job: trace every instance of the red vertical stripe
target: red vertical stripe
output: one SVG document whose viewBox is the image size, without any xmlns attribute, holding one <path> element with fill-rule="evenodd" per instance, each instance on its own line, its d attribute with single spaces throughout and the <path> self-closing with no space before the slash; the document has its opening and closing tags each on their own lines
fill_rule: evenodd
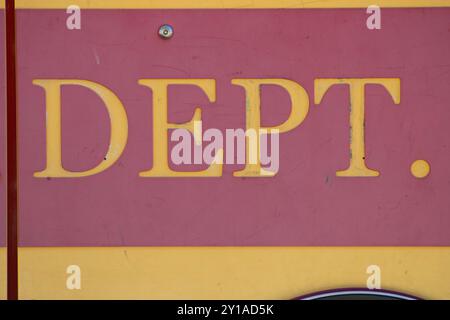
<svg viewBox="0 0 450 320">
<path fill-rule="evenodd" d="M 15 44 L 15 0 L 6 0 L 6 49 L 7 97 L 7 296 L 9 300 L 18 300 L 18 260 L 17 237 L 17 126 L 16 103 L 16 67 Z"/>
</svg>

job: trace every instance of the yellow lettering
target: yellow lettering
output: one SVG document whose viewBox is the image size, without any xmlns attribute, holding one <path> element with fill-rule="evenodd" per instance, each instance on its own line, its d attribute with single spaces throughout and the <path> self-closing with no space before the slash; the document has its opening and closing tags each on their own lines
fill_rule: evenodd
<svg viewBox="0 0 450 320">
<path fill-rule="evenodd" d="M 395 104 L 400 104 L 400 79 L 394 78 L 370 78 L 364 79 L 351 78 L 347 79 L 315 79 L 315 104 L 319 104 L 327 90 L 332 86 L 336 84 L 345 84 L 349 85 L 351 106 L 350 113 L 350 162 L 349 167 L 345 170 L 336 171 L 336 176 L 345 177 L 372 177 L 379 176 L 379 171 L 368 168 L 365 163 L 364 128 L 364 111 L 365 85 L 370 84 L 377 84 L 382 86 L 387 89 Z"/>
<path fill-rule="evenodd" d="M 233 79 L 231 83 L 240 86 L 244 88 L 246 93 L 246 124 L 247 132 L 256 132 L 259 138 L 263 132 L 270 134 L 272 132 L 282 133 L 290 131 L 302 123 L 308 113 L 309 107 L 309 99 L 307 93 L 302 86 L 293 81 L 285 79 Z M 291 101 L 291 111 L 287 120 L 283 123 L 277 126 L 269 127 L 261 127 L 260 92 L 261 85 L 277 85 L 285 89 L 289 94 Z M 274 176 L 277 172 L 270 172 L 261 168 L 260 157 L 260 139 L 254 139 L 248 134 L 246 134 L 246 165 L 243 170 L 234 172 L 233 176 L 240 177 L 261 177 Z"/>
<path fill-rule="evenodd" d="M 115 163 L 122 153 L 126 145 L 128 133 L 128 125 L 126 112 L 119 98 L 109 89 L 97 83 L 86 80 L 76 80 L 66 79 L 62 80 L 52 79 L 35 79 L 32 84 L 42 87 L 46 93 L 46 129 L 47 145 L 46 150 L 47 162 L 46 169 L 42 171 L 34 173 L 34 177 L 42 178 L 49 177 L 61 177 L 70 178 L 90 176 L 101 172 L 105 170 Z M 69 171 L 63 168 L 62 164 L 61 145 L 61 85 L 78 85 L 89 89 L 95 92 L 104 102 L 110 117 L 111 130 L 109 147 L 104 161 L 94 168 L 86 171 L 79 172 Z"/>
<path fill-rule="evenodd" d="M 170 169 L 168 161 L 168 130 L 173 129 L 182 128 L 194 133 L 195 124 L 201 122 L 201 109 L 196 107 L 192 120 L 186 123 L 178 124 L 168 122 L 168 100 L 167 89 L 169 85 L 194 85 L 202 89 L 208 97 L 209 101 L 214 102 L 216 97 L 215 84 L 215 80 L 211 79 L 140 79 L 138 83 L 151 89 L 153 93 L 153 168 L 147 171 L 138 173 L 142 177 L 222 177 L 223 149 L 218 150 L 215 161 L 206 170 L 188 172 L 174 171 Z"/>
</svg>

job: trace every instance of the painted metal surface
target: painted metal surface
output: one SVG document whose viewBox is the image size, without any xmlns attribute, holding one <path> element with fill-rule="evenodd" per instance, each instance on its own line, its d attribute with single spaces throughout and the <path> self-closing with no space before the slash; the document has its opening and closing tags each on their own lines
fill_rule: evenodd
<svg viewBox="0 0 450 320">
<path fill-rule="evenodd" d="M 380 263 L 386 271 L 387 287 L 426 298 L 449 298 L 445 271 L 449 265 L 450 225 L 448 121 L 450 117 L 449 64 L 450 9 L 446 1 L 428 2 L 431 8 L 385 8 L 381 30 L 367 30 L 364 4 L 315 2 L 316 8 L 300 9 L 287 2 L 276 8 L 273 1 L 260 2 L 260 7 L 237 9 L 243 3 L 236 1 L 228 7 L 176 9 L 184 6 L 175 0 L 172 9 L 142 7 L 132 0 L 127 10 L 117 10 L 118 3 L 97 1 L 82 4 L 82 30 L 67 30 L 65 2 L 41 2 L 38 10 L 34 2 L 18 1 L 17 20 L 18 101 L 19 111 L 19 175 L 20 284 L 22 298 L 95 298 L 102 291 L 100 298 L 288 298 L 333 287 L 361 287 L 365 282 L 367 264 Z M 260 95 L 262 126 L 278 126 L 289 118 L 294 125 L 280 135 L 280 168 L 274 177 L 238 177 L 235 172 L 244 169 L 244 165 L 226 165 L 209 177 L 152 177 L 149 173 L 165 144 L 157 130 L 162 105 L 155 92 L 158 84 L 154 79 L 175 79 L 192 83 L 168 88 L 168 122 L 189 123 L 196 107 L 202 108 L 203 129 L 246 128 L 256 121 L 253 110 Z M 52 126 L 58 99 L 50 93 L 61 83 L 62 170 L 49 170 L 48 160 L 56 151 L 47 151 Z M 75 263 L 88 270 L 87 286 L 80 291 L 65 290 L 65 266 Z M 117 113 L 118 125 L 111 130 L 111 120 L 104 101 L 123 106 L 126 115 Z M 110 131 L 126 139 L 123 152 L 109 153 Z M 111 160 L 110 155 L 118 159 L 95 174 L 62 178 L 70 172 L 84 172 Z M 177 33 L 168 41 L 157 34 L 162 24 L 171 24 Z M 171 164 L 172 171 L 192 172 L 207 169 L 207 165 L 178 167 Z M 300 86 L 305 89 L 296 109 L 293 93 Z M 255 95 L 249 88 L 259 81 L 265 83 Z M 291 108 L 304 114 L 294 122 Z M 364 90 L 356 90 L 363 78 L 366 83 Z M 6 237 L 0 227 L 0 242 Z M 354 108 L 364 102 L 364 110 Z M 396 1 L 391 6 L 406 6 Z"/>
<path fill-rule="evenodd" d="M 450 243 L 448 186 L 450 150 L 447 143 L 450 93 L 447 89 L 449 78 L 447 60 L 450 50 L 448 41 L 450 9 L 386 10 L 382 29 L 374 32 L 365 27 L 365 13 L 354 9 L 335 10 L 290 10 L 146 11 L 88 10 L 83 13 L 83 29 L 69 32 L 62 21 L 66 13 L 55 10 L 18 10 L 18 68 L 19 110 L 21 122 L 19 175 L 21 212 L 20 243 L 24 246 L 216 245 L 227 246 L 267 245 L 288 246 L 326 245 L 444 245 Z M 308 115 L 298 127 L 280 135 L 280 169 L 276 176 L 262 179 L 233 177 L 233 172 L 243 168 L 224 164 L 222 176 L 213 178 L 162 178 L 140 177 L 139 173 L 151 169 L 156 139 L 152 135 L 152 97 L 150 89 L 138 84 L 138 80 L 148 78 L 206 78 L 215 80 L 216 101 L 211 103 L 199 87 L 178 85 L 169 90 L 168 114 L 171 121 L 182 123 L 190 120 L 196 106 L 202 106 L 203 129 L 246 128 L 245 90 L 230 82 L 240 78 L 280 78 L 292 80 L 303 86 L 309 95 L 310 105 Z M 45 92 L 35 79 L 80 79 L 95 82 L 108 88 L 122 101 L 128 120 L 128 140 L 121 156 L 111 167 L 95 175 L 82 178 L 38 178 L 33 175 L 46 168 L 46 107 Z M 62 162 L 68 171 L 85 171 L 101 163 L 108 147 L 110 119 L 101 99 L 89 88 L 73 85 L 62 88 Z M 320 89 L 314 87 L 314 81 L 321 78 L 392 78 L 401 80 L 401 102 L 397 106 L 383 85 L 366 85 L 365 132 L 366 165 L 382 173 L 377 177 L 338 177 L 335 172 L 347 168 L 349 161 L 349 92 L 345 85 L 330 87 L 320 102 L 313 99 Z M 279 125 L 289 117 L 290 96 L 279 86 L 268 86 L 261 88 L 262 124 Z M 432 173 L 425 179 L 418 180 L 410 174 L 410 164 L 418 159 L 425 159 L 432 165 Z M 160 39 L 155 32 L 167 20 L 177 28 L 177 36 L 168 42 Z M 199 166 L 188 167 L 179 171 L 198 170 Z"/>
<path fill-rule="evenodd" d="M 22 299 L 244 299 L 289 299 L 314 292 L 345 287 L 366 287 L 368 275 L 365 271 L 369 265 L 376 264 L 381 268 L 381 287 L 420 297 L 424 299 L 450 299 L 449 289 L 450 277 L 447 271 L 450 264 L 450 249 L 446 247 L 256 247 L 55 247 L 39 248 L 20 248 L 20 295 Z M 67 278 L 66 267 L 75 264 L 81 267 L 81 290 L 68 290 L 65 285 Z"/>
</svg>

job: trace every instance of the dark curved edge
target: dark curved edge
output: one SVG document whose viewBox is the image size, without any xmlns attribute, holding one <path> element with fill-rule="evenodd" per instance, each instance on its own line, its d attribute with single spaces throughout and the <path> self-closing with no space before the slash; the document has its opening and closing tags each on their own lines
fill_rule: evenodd
<svg viewBox="0 0 450 320">
<path fill-rule="evenodd" d="M 424 299 L 412 295 L 390 290 L 378 289 L 373 289 L 361 288 L 355 287 L 357 288 L 339 288 L 321 291 L 316 292 L 296 297 L 291 300 L 314 300 L 314 296 L 315 297 L 323 295 L 336 296 L 343 295 L 341 296 L 356 294 L 356 292 L 364 292 L 369 295 L 382 296 L 391 295 L 395 295 L 399 297 L 399 299 L 418 300 L 422 300 Z"/>
</svg>

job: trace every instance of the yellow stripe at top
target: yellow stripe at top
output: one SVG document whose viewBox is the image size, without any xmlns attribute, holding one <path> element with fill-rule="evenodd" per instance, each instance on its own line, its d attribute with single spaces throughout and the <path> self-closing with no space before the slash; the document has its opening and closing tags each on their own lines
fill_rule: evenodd
<svg viewBox="0 0 450 320">
<path fill-rule="evenodd" d="M 383 8 L 445 7 L 450 7 L 450 0 L 344 0 L 16 0 L 16 9 L 64 9 L 71 5 L 77 5 L 83 9 L 179 9 L 258 9 L 295 8 L 299 9 L 318 8 L 366 8 L 371 5 L 377 5 Z M 1 1 L 0 7 L 4 8 L 4 1 Z"/>
</svg>

